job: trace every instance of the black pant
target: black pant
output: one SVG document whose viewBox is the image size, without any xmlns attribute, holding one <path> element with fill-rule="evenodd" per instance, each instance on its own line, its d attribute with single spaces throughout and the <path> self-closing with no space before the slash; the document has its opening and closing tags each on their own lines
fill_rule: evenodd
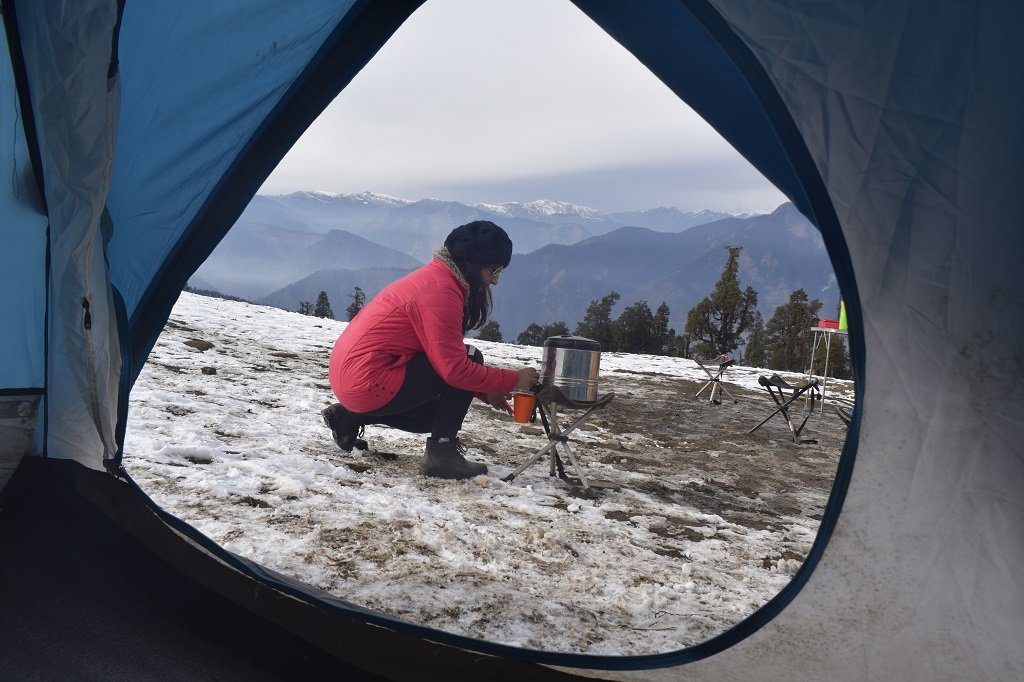
<svg viewBox="0 0 1024 682">
<path fill-rule="evenodd" d="M 431 433 L 432 437 L 454 439 L 459 433 L 474 396 L 474 392 L 455 388 L 445 383 L 433 368 L 425 354 L 420 353 L 414 356 L 406 366 L 406 373 L 402 386 L 388 404 L 374 411 L 358 414 L 364 424 L 379 424 L 414 433 Z M 481 351 L 472 346 L 466 345 L 468 359 L 482 365 L 484 361 Z"/>
</svg>

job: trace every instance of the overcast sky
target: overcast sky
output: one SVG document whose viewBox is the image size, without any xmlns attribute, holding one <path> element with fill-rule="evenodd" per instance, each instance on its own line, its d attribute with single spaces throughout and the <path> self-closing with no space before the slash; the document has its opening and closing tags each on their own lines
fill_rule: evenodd
<svg viewBox="0 0 1024 682">
<path fill-rule="evenodd" d="M 345 193 L 372 191 L 414 200 L 430 197 L 472 204 L 545 199 L 568 201 L 608 211 L 639 210 L 670 205 L 685 211 L 703 209 L 768 212 L 787 200 L 714 131 L 635 59 L 567 0 L 429 0 L 401 28 L 305 134 L 260 190 L 266 195 L 309 189 Z"/>
</svg>

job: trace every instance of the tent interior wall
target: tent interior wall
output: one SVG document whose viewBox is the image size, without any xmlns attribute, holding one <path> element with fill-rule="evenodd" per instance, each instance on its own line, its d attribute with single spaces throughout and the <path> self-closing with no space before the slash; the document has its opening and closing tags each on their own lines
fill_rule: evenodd
<svg viewBox="0 0 1024 682">
<path fill-rule="evenodd" d="M 349 664 L 384 678 L 566 679 L 581 676 L 628 680 L 811 679 L 1023 679 L 1024 537 L 1022 379 L 1024 172 L 1024 55 L 1018 47 L 1024 4 L 993 0 L 808 3 L 798 0 L 648 0 L 643 3 L 573 0 L 575 5 L 633 54 L 788 196 L 821 231 L 847 305 L 857 404 L 832 493 L 812 552 L 792 583 L 760 610 L 718 637 L 688 649 L 640 658 L 584 656 L 516 649 L 424 628 L 363 610 L 233 556 L 150 502 L 119 466 L 129 391 L 187 279 L 219 242 L 292 143 L 422 3 L 418 0 L 333 0 L 155 3 L 114 0 L 2 0 L 4 31 L 0 31 L 0 227 L 5 245 L 0 298 L 0 438 L 0 677 L 73 671 L 143 671 L 129 646 L 157 657 L 151 677 L 177 677 L 201 669 L 227 678 L 296 664 L 314 675 Z M 146 567 L 153 582 L 125 584 L 158 609 L 171 588 L 167 568 L 208 599 L 256 618 L 245 627 L 276 634 L 281 657 L 239 648 L 210 653 L 209 668 L 188 667 L 175 654 L 197 645 L 183 609 L 174 623 L 155 618 L 150 638 L 134 637 L 142 616 L 117 622 L 120 602 L 89 599 L 98 582 L 123 580 L 121 564 Z M 53 578 L 48 591 L 96 616 L 73 621 L 23 591 L 46 592 L 32 574 Z M 95 571 L 61 549 L 73 529 L 75 550 Z"/>
</svg>

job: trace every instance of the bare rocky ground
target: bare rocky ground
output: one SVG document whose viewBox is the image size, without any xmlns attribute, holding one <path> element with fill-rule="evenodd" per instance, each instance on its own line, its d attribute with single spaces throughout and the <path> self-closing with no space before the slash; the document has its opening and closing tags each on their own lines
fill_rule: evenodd
<svg viewBox="0 0 1024 682">
<path fill-rule="evenodd" d="M 638 376 L 627 371 L 601 379 L 601 390 L 616 393 L 613 402 L 593 414 L 570 438 L 587 477 L 596 480 L 597 488 L 586 492 L 578 483 L 565 456 L 560 457 L 571 482 L 551 482 L 566 492 L 558 506 L 566 507 L 573 497 L 609 500 L 624 490 L 643 494 L 634 507 L 604 515 L 625 522 L 651 513 L 651 503 L 665 505 L 662 514 L 676 506 L 723 518 L 726 523 L 753 530 L 779 530 L 799 518 L 816 530 L 833 484 L 838 461 L 848 430 L 829 403 L 795 401 L 789 413 L 797 428 L 812 409 L 797 444 L 781 412 L 751 434 L 747 432 L 777 408 L 768 393 L 727 384 L 729 393 L 718 405 L 707 400 L 708 390 L 697 396 L 704 383 L 658 375 Z M 517 427 L 521 436 L 510 443 L 504 436 L 467 428 L 461 436 L 469 447 L 486 453 L 485 461 L 515 469 L 546 443 L 539 419 L 530 425 Z M 392 473 L 414 474 L 418 460 L 394 453 L 374 451 L 371 439 L 371 453 L 358 453 L 352 467 L 365 471 L 381 465 Z M 684 512 L 675 517 L 669 512 L 664 521 L 647 527 L 667 540 L 703 541 L 708 536 L 693 528 L 694 519 Z M 780 559 L 798 563 L 803 562 L 808 546 L 802 542 L 762 558 L 765 567 L 777 566 Z M 549 475 L 549 460 L 546 455 L 512 483 L 522 483 L 527 476 Z M 475 400 L 472 409 L 483 419 L 493 419 L 494 411 Z M 660 554 L 681 556 L 678 547 L 664 546 Z M 561 413 L 563 426 L 579 414 Z M 789 573 L 798 568 L 790 562 Z"/>
<path fill-rule="evenodd" d="M 846 427 L 830 406 L 797 399 L 790 408 L 791 419 L 798 428 L 809 409 L 814 409 L 800 435 L 802 443 L 795 443 L 784 416 L 777 414 L 751 435 L 747 432 L 777 408 L 767 393 L 728 384 L 729 394 L 718 404 L 710 403 L 707 390 L 699 397 L 695 396 L 704 383 L 658 375 L 653 382 L 620 371 L 617 376 L 601 379 L 602 394 L 610 390 L 616 396 L 608 406 L 595 412 L 571 437 L 579 460 L 589 466 L 596 460 L 608 466 L 597 474 L 599 482 L 612 483 L 641 491 L 669 505 L 684 503 L 737 524 L 757 529 L 768 527 L 789 515 L 821 520 L 821 509 L 807 509 L 806 498 L 826 497 L 831 489 L 839 456 L 847 435 Z M 517 428 L 521 434 L 535 438 L 518 438 L 515 443 L 478 429 L 466 429 L 461 437 L 468 446 L 486 452 L 486 461 L 514 469 L 546 442 L 540 420 Z M 399 453 L 376 451 L 371 437 L 369 454 L 355 451 L 353 467 L 364 471 L 399 459 Z M 484 419 L 493 419 L 494 411 L 475 401 L 471 409 Z M 523 473 L 549 471 L 547 456 Z M 401 455 L 406 461 L 387 469 L 413 469 L 418 460 Z M 564 411 L 560 416 L 563 425 L 579 415 Z M 582 496 L 581 486 L 572 485 L 568 489 Z"/>
<path fill-rule="evenodd" d="M 732 523 L 756 529 L 777 525 L 783 517 L 799 516 L 820 521 L 822 508 L 806 506 L 808 498 L 821 499 L 831 491 L 838 459 L 846 437 L 846 427 L 827 404 L 823 411 L 817 402 L 800 437 L 814 440 L 818 442 L 795 444 L 785 420 L 779 413 L 751 435 L 746 433 L 777 407 L 765 390 L 755 392 L 731 385 L 727 388 L 738 402 L 732 402 L 727 394 L 719 405 L 706 401 L 707 391 L 699 398 L 694 396 L 703 384 L 690 381 L 660 378 L 656 383 L 645 384 L 642 394 L 631 391 L 632 380 L 614 377 L 602 383 L 616 393 L 614 407 L 599 417 L 613 433 L 654 440 L 657 450 L 642 446 L 599 455 L 601 460 L 628 471 L 645 474 L 649 480 L 638 485 L 642 490 L 668 503 L 684 501 L 708 514 L 715 514 Z M 810 404 L 798 399 L 789 411 L 798 427 Z"/>
<path fill-rule="evenodd" d="M 524 647 L 595 653 L 634 654 L 662 652 L 701 642 L 733 626 L 780 591 L 801 566 L 816 535 L 847 431 L 831 407 L 817 403 L 801 436 L 818 442 L 796 444 L 782 415 L 776 415 L 753 434 L 746 433 L 776 407 L 766 392 L 728 385 L 736 400 L 714 404 L 696 395 L 701 382 L 620 370 L 602 380 L 601 389 L 614 391 L 617 397 L 573 434 L 575 451 L 587 477 L 606 487 L 591 491 L 550 477 L 548 458 L 538 461 L 508 485 L 536 491 L 535 504 L 526 513 L 506 500 L 499 485 L 467 486 L 457 497 L 444 500 L 467 517 L 503 533 L 506 545 L 499 553 L 485 546 L 469 550 L 504 566 L 498 573 L 462 568 L 446 574 L 464 600 L 449 589 L 445 602 L 432 603 L 421 596 L 404 602 L 392 594 L 374 595 L 379 584 L 354 574 L 329 589 L 350 595 L 358 603 L 416 622 L 497 641 L 509 641 L 500 619 L 514 620 L 530 634 L 515 641 Z M 489 462 L 493 474 L 513 470 L 546 443 L 540 424 L 518 426 L 475 401 L 463 437 L 473 457 Z M 373 450 L 373 429 L 368 428 L 372 451 L 342 455 L 350 466 L 378 480 L 413 481 L 420 490 L 449 490 L 451 483 L 416 477 L 418 458 L 402 447 L 395 452 Z M 798 425 L 810 405 L 797 400 L 790 412 Z M 496 580 L 513 580 L 519 595 L 495 589 Z M 380 566 L 393 566 L 392 547 L 381 547 Z M 551 638 L 551 626 L 569 622 L 572 626 L 559 639 Z M 395 532 L 399 538 L 419 525 L 412 521 Z M 464 542 L 456 531 L 443 542 Z M 403 572 L 394 579 L 407 582 L 411 576 Z M 561 414 L 563 425 L 577 415 Z M 365 547 L 374 541 L 359 535 Z M 645 637 L 622 637 L 629 632 Z"/>
</svg>

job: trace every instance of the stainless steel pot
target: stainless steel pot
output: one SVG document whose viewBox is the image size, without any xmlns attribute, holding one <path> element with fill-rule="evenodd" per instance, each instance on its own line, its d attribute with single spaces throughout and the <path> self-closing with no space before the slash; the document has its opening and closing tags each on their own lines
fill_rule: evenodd
<svg viewBox="0 0 1024 682">
<path fill-rule="evenodd" d="M 564 335 L 546 338 L 543 345 L 542 384 L 554 383 L 570 398 L 577 401 L 596 402 L 598 395 L 598 381 L 601 345 L 594 340 L 579 336 Z"/>
</svg>

